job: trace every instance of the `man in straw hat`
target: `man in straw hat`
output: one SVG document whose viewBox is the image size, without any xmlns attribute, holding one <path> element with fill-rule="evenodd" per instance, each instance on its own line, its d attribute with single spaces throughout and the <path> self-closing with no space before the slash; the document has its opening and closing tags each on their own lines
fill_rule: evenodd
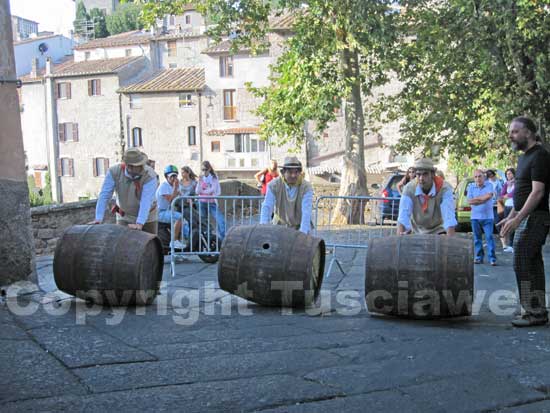
<svg viewBox="0 0 550 413">
<path fill-rule="evenodd" d="M 400 201 L 398 220 L 398 234 L 402 235 L 411 233 L 428 234 L 441 234 L 454 235 L 456 223 L 454 201 L 451 186 L 440 177 L 435 175 L 435 169 L 432 159 L 424 158 L 416 161 L 414 166 L 417 179 L 408 183 L 404 188 L 402 197 Z"/>
<path fill-rule="evenodd" d="M 158 222 L 158 213 L 155 201 L 155 194 L 158 183 L 157 175 L 151 167 L 147 166 L 147 155 L 136 148 L 129 148 L 124 154 L 122 163 L 112 166 L 107 172 L 96 206 L 96 217 L 92 224 L 100 224 L 103 220 L 106 207 L 115 190 L 117 203 L 113 210 L 116 214 L 117 224 L 127 226 L 131 229 L 142 230 L 153 234 L 157 234 Z"/>
<path fill-rule="evenodd" d="M 281 176 L 268 183 L 265 199 L 262 205 L 260 224 L 266 224 L 270 223 L 273 211 L 275 210 L 273 217 L 272 223 L 278 225 L 283 225 L 297 229 L 306 234 L 310 233 L 311 227 L 311 217 L 313 197 L 313 189 L 310 183 L 303 179 L 301 162 L 295 157 L 286 157 L 283 165 L 281 169 Z"/>
</svg>

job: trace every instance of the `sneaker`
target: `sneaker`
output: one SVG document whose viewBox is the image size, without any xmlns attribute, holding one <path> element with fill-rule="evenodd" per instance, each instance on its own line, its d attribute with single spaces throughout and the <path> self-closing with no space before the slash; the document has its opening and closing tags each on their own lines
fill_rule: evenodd
<svg viewBox="0 0 550 413">
<path fill-rule="evenodd" d="M 182 250 L 186 248 L 186 245 L 179 240 L 175 240 L 171 242 L 170 245 L 171 248 L 176 249 Z"/>
<path fill-rule="evenodd" d="M 525 327 L 545 325 L 548 321 L 548 315 L 542 315 L 538 316 L 533 314 L 525 314 L 511 321 L 512 325 L 516 327 Z"/>
<path fill-rule="evenodd" d="M 474 262 L 474 264 L 482 264 L 483 262 L 483 261 L 479 259 L 475 259 Z"/>
<path fill-rule="evenodd" d="M 504 248 L 503 251 L 504 252 L 508 253 L 512 253 L 514 252 L 513 247 L 509 246 L 508 246 Z"/>
<path fill-rule="evenodd" d="M 497 265 L 496 261 L 491 261 L 490 264 L 492 266 L 496 266 Z"/>
</svg>

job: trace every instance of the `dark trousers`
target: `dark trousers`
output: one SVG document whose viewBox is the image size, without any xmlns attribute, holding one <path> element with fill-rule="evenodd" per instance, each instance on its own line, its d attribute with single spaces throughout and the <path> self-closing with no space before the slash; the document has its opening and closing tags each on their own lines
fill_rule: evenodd
<svg viewBox="0 0 550 413">
<path fill-rule="evenodd" d="M 514 250 L 514 268 L 516 275 L 520 298 L 520 304 L 526 312 L 536 315 L 546 315 L 545 282 L 544 264 L 542 254 L 542 246 L 544 245 L 549 229 L 548 212 L 541 212 L 537 211 L 532 213 L 521 222 L 515 233 L 513 246 Z"/>
</svg>

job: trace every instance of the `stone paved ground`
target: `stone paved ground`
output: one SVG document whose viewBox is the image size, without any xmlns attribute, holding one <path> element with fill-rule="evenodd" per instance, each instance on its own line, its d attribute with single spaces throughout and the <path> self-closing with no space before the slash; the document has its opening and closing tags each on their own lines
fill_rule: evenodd
<svg viewBox="0 0 550 413">
<path fill-rule="evenodd" d="M 510 325 L 511 315 L 496 315 L 491 309 L 496 307 L 497 290 L 516 291 L 510 255 L 499 254 L 499 267 L 476 266 L 477 315 L 470 318 L 444 321 L 410 321 L 367 314 L 363 299 L 364 273 L 364 253 L 346 249 L 339 256 L 347 275 L 340 274 L 335 266 L 324 284 L 320 304 L 315 309 L 290 313 L 246 303 L 217 289 L 217 266 L 204 264 L 195 258 L 177 265 L 177 275 L 172 279 L 166 264 L 162 292 L 153 306 L 136 309 L 100 309 L 56 292 L 52 274 L 51 257 L 40 258 L 38 264 L 41 286 L 48 294 L 28 289 L 26 295 L 4 299 L 0 307 L 0 399 L 3 411 L 100 411 L 125 410 L 205 412 L 211 411 L 323 412 L 406 411 L 477 411 L 550 412 L 550 332 L 548 328 L 513 329 Z M 546 250 L 546 262 L 550 264 L 550 250 Z M 509 313 L 517 307 L 507 305 Z"/>
</svg>

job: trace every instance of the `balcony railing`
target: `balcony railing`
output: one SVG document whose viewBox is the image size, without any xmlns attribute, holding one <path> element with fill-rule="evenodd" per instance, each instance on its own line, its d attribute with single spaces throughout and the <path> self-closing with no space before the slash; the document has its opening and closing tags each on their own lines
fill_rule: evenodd
<svg viewBox="0 0 550 413">
<path fill-rule="evenodd" d="M 224 120 L 235 120 L 237 117 L 237 107 L 235 106 L 224 106 Z"/>
</svg>

